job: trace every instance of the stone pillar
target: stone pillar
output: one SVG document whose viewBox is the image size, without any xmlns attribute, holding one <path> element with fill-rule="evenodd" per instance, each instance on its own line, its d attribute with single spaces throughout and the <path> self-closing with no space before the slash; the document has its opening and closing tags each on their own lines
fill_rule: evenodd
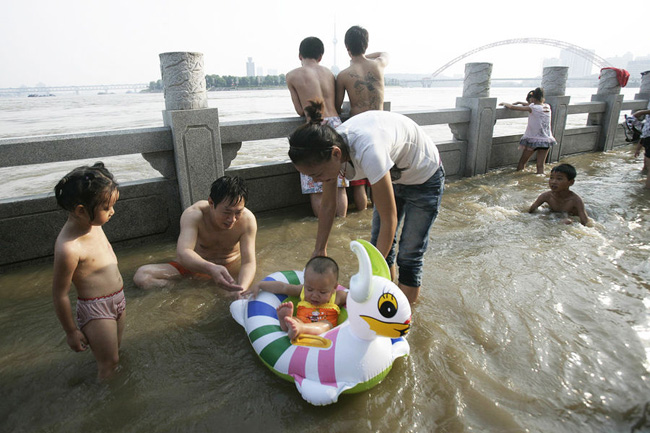
<svg viewBox="0 0 650 433">
<path fill-rule="evenodd" d="M 606 108 L 604 113 L 593 113 L 589 115 L 587 125 L 600 125 L 600 131 L 596 150 L 606 151 L 613 148 L 615 136 L 623 100 L 623 95 L 620 94 L 620 85 L 618 81 L 616 71 L 612 69 L 601 69 L 601 74 L 598 87 L 597 94 L 592 96 L 591 101 L 598 101 L 605 102 Z"/>
<path fill-rule="evenodd" d="M 492 63 L 468 63 L 465 67 L 465 76 L 462 97 L 456 98 L 456 108 L 467 108 L 471 110 L 470 122 L 465 124 L 455 124 L 449 125 L 455 140 L 467 141 L 467 155 L 466 153 L 464 176 L 471 176 L 487 173 L 489 166 L 493 133 L 496 116 L 496 98 L 489 98 Z"/>
<path fill-rule="evenodd" d="M 641 73 L 641 83 L 639 91 L 635 96 L 635 100 L 650 100 L 650 71 L 646 71 Z"/>
<path fill-rule="evenodd" d="M 161 73 L 164 86 L 165 104 L 166 109 L 163 114 L 164 125 L 171 127 L 174 149 L 174 158 L 181 202 L 183 210 L 197 201 L 208 198 L 212 182 L 224 174 L 224 167 L 219 127 L 218 108 L 208 109 L 205 76 L 203 69 L 203 57 L 201 53 L 174 52 L 160 54 Z"/>
<path fill-rule="evenodd" d="M 162 79 L 164 88 L 165 105 L 166 111 L 197 109 L 201 109 L 208 108 L 205 76 L 203 70 L 203 54 L 199 53 L 179 52 L 169 52 L 159 54 Z"/>
<path fill-rule="evenodd" d="M 551 130 L 558 144 L 552 147 L 547 158 L 547 162 L 557 162 L 560 158 L 562 154 L 562 143 L 566 127 L 570 97 L 565 95 L 568 76 L 568 67 L 561 66 L 555 67 L 546 67 L 543 69 L 542 88 L 544 89 L 546 102 L 551 106 Z"/>
</svg>

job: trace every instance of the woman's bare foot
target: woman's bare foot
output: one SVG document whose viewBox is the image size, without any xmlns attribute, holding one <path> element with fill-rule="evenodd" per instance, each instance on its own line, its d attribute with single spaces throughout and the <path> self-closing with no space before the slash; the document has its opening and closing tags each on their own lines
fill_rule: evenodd
<svg viewBox="0 0 650 433">
<path fill-rule="evenodd" d="M 302 331 L 303 326 L 303 322 L 291 316 L 287 316 L 284 320 L 285 321 L 285 325 L 288 329 L 287 330 L 290 340 L 294 340 Z"/>
<path fill-rule="evenodd" d="M 288 332 L 288 328 L 284 318 L 291 317 L 293 313 L 293 304 L 290 302 L 286 302 L 279 305 L 276 310 L 282 331 Z"/>
</svg>

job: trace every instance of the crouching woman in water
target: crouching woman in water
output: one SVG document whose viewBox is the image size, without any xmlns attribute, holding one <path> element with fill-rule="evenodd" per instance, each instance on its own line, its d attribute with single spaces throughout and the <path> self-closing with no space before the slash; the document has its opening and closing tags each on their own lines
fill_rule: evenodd
<svg viewBox="0 0 650 433">
<path fill-rule="evenodd" d="M 396 263 L 399 268 L 398 284 L 411 303 L 417 299 L 421 287 L 423 258 L 428 246 L 429 231 L 437 216 L 444 187 L 444 172 L 437 147 L 420 126 L 407 117 L 397 113 L 378 111 L 369 111 L 356 115 L 335 129 L 322 124 L 322 101 L 310 101 L 305 110 L 311 122 L 297 128 L 289 138 L 290 147 L 289 155 L 297 170 L 323 183 L 323 195 L 314 255 L 326 255 L 327 242 L 336 212 L 336 182 L 339 172 L 350 180 L 367 178 L 370 182 L 374 205 L 371 241 L 385 257 L 394 278 Z M 403 224 L 396 257 L 397 233 L 399 224 Z"/>
</svg>

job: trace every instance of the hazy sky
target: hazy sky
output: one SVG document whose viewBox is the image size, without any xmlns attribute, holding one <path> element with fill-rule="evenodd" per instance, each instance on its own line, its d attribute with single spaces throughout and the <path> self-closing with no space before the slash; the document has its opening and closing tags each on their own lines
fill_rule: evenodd
<svg viewBox="0 0 650 433">
<path fill-rule="evenodd" d="M 620 37 L 634 30 L 614 6 L 600 7 L 593 1 L 573 0 L 520 1 L 433 0 L 367 1 L 345 0 L 317 1 L 271 0 L 210 1 L 206 0 L 2 0 L 0 6 L 0 87 L 33 86 L 40 82 L 52 85 L 144 83 L 160 78 L 158 53 L 173 51 L 203 52 L 206 74 L 245 76 L 247 58 L 252 57 L 257 66 L 283 73 L 299 65 L 298 45 L 305 36 L 321 37 L 326 49 L 322 64 L 330 68 L 334 59 L 333 39 L 336 24 L 336 64 L 342 69 L 350 61 L 343 43 L 344 32 L 352 25 L 361 25 L 370 31 L 370 51 L 388 51 L 392 58 L 386 73 L 431 73 L 454 58 L 477 47 L 502 40 L 525 37 L 557 39 L 596 51 L 602 57 L 621 55 L 631 50 L 637 56 L 649 55 L 650 48 L 640 42 L 638 50 L 630 46 L 631 37 Z M 559 49 L 540 45 L 508 45 L 483 51 L 463 60 L 444 73 L 462 73 L 465 62 L 487 61 L 494 64 L 493 77 L 541 76 L 543 57 L 559 57 Z"/>
</svg>

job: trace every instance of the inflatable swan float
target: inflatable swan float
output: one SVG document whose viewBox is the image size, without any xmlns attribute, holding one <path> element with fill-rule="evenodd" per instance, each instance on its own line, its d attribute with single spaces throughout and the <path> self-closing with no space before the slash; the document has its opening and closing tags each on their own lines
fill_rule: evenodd
<svg viewBox="0 0 650 433">
<path fill-rule="evenodd" d="M 359 264 L 359 272 L 351 278 L 347 304 L 347 320 L 320 336 L 307 336 L 292 343 L 286 333 L 281 330 L 275 309 L 288 297 L 261 291 L 255 299 L 244 299 L 233 302 L 230 307 L 233 318 L 243 326 L 254 349 L 264 364 L 281 377 L 294 383 L 304 399 L 314 405 L 326 405 L 336 402 L 340 394 L 362 392 L 378 384 L 389 372 L 395 359 L 409 354 L 409 346 L 404 337 L 410 329 L 411 310 L 407 298 L 390 279 L 390 272 L 383 257 L 375 247 L 366 241 L 351 241 L 350 249 L 356 254 Z M 275 272 L 264 280 L 278 280 L 292 284 L 303 284 L 303 273 L 298 271 Z"/>
</svg>

